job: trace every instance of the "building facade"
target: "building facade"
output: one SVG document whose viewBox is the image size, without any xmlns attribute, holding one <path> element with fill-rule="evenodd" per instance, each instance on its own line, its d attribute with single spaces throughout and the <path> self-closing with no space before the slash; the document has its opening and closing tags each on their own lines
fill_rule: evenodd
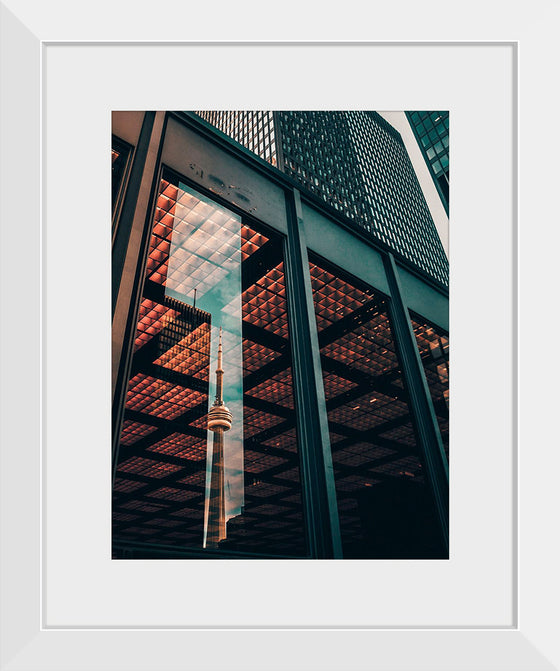
<svg viewBox="0 0 560 671">
<path fill-rule="evenodd" d="M 448 261 L 400 134 L 379 113 L 366 111 L 330 111 L 222 112 L 197 112 L 201 117 L 238 142 L 295 179 L 302 187 L 316 195 L 370 234 L 374 239 L 400 254 L 447 286 L 449 272 Z"/>
<path fill-rule="evenodd" d="M 448 558 L 448 294 L 445 256 L 398 133 L 373 113 L 242 112 L 203 114 L 180 112 L 120 112 L 113 115 L 113 165 L 120 159 L 119 169 L 113 171 L 113 558 Z M 226 131 L 244 141 L 246 148 L 225 135 Z M 221 133 L 208 122 L 221 123 Z"/>
<path fill-rule="evenodd" d="M 449 216 L 449 111 L 409 111 L 405 113 L 416 138 L 446 212 Z"/>
</svg>

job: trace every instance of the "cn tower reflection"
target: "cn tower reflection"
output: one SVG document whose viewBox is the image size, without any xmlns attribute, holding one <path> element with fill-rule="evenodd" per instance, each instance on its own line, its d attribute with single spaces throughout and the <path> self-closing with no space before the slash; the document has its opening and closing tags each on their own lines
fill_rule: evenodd
<svg viewBox="0 0 560 671">
<path fill-rule="evenodd" d="M 211 473 L 206 544 L 206 548 L 216 548 L 220 542 L 226 538 L 225 499 L 224 474 L 224 432 L 230 430 L 232 423 L 232 414 L 225 405 L 223 399 L 222 337 L 222 329 L 220 328 L 218 351 L 218 357 L 216 373 L 216 398 L 208 414 L 207 429 L 213 432 L 213 440 Z"/>
</svg>

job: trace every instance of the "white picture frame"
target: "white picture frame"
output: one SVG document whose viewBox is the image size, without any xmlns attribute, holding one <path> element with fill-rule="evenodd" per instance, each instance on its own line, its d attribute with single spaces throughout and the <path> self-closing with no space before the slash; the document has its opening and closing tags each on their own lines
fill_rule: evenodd
<svg viewBox="0 0 560 671">
<path fill-rule="evenodd" d="M 85 292 L 89 304 L 66 314 L 52 290 L 61 276 L 48 274 L 66 253 L 52 246 L 67 238 L 70 251 L 74 240 L 91 242 L 79 232 L 79 219 L 65 238 L 52 236 L 53 208 L 59 201 L 62 170 L 75 170 L 72 160 L 77 147 L 69 130 L 68 149 L 50 164 L 64 119 L 46 113 L 54 89 L 61 108 L 83 105 L 86 119 L 87 97 L 74 100 L 75 90 L 53 77 L 58 62 L 67 63 L 71 72 L 80 60 L 72 57 L 96 45 L 100 81 L 90 81 L 92 96 L 110 97 L 112 109 L 149 109 L 165 98 L 131 63 L 127 85 L 119 87 L 119 66 L 150 48 L 151 58 L 165 64 L 172 48 L 183 48 L 190 37 L 212 55 L 228 46 L 232 34 L 249 48 L 263 48 L 246 17 L 258 7 L 239 8 L 234 18 L 225 6 L 165 8 L 172 14 L 161 27 L 154 20 L 164 7 L 153 5 L 148 16 L 135 13 L 136 4 L 95 3 L 95 16 L 73 14 L 72 3 L 11 0 L 2 5 L 2 669 L 406 669 L 411 671 L 541 671 L 560 668 L 555 606 L 560 595 L 557 571 L 558 460 L 552 419 L 557 411 L 550 379 L 560 372 L 555 337 L 559 320 L 546 289 L 555 285 L 555 246 L 540 222 L 550 221 L 554 214 L 554 161 L 559 149 L 552 120 L 537 128 L 535 103 L 540 120 L 550 118 L 555 102 L 552 80 L 559 7 L 543 1 L 516 15 L 507 2 L 445 6 L 446 20 L 423 16 L 414 2 L 398 2 L 392 7 L 376 8 L 368 19 L 373 33 L 365 39 L 355 13 L 323 17 L 333 32 L 316 29 L 302 7 L 284 5 L 266 38 L 282 38 L 284 50 L 306 47 L 308 75 L 290 70 L 293 79 L 321 78 L 314 50 L 363 47 L 387 51 L 387 73 L 370 79 L 385 92 L 399 70 L 390 50 L 401 47 L 444 51 L 461 45 L 476 52 L 500 49 L 511 68 L 511 131 L 507 139 L 511 172 L 505 185 L 503 169 L 493 171 L 488 158 L 498 159 L 489 145 L 480 148 L 480 173 L 456 172 L 464 193 L 484 179 L 487 191 L 480 217 L 486 228 L 485 245 L 473 261 L 484 228 L 480 222 L 472 221 L 472 235 L 452 227 L 463 219 L 451 210 L 452 325 L 457 324 L 459 340 L 467 322 L 453 298 L 454 266 L 459 290 L 486 297 L 476 308 L 478 339 L 489 335 L 489 343 L 471 345 L 478 354 L 488 348 L 491 384 L 471 382 L 466 396 L 459 387 L 451 397 L 474 425 L 490 405 L 498 419 L 510 418 L 510 426 L 482 424 L 486 434 L 507 435 L 508 454 L 488 455 L 487 471 L 495 476 L 503 459 L 505 484 L 501 493 L 512 491 L 503 519 L 513 520 L 500 542 L 512 554 L 507 597 L 490 598 L 464 620 L 427 624 L 415 616 L 366 621 L 360 599 L 367 590 L 341 602 L 345 581 L 365 567 L 345 567 L 344 562 L 309 562 L 296 570 L 309 571 L 308 564 L 319 577 L 328 614 L 340 609 L 340 619 L 313 620 L 318 606 L 302 625 L 299 611 L 307 610 L 301 584 L 292 618 L 286 606 L 275 623 L 261 597 L 253 621 L 223 611 L 181 627 L 170 611 L 168 620 L 159 613 L 157 589 L 147 590 L 154 606 L 152 621 L 111 622 L 110 611 L 119 605 L 105 600 L 105 612 L 96 612 L 92 599 L 107 586 L 84 544 L 78 508 L 87 501 L 44 494 L 59 485 L 61 458 L 51 437 L 66 428 L 57 425 L 57 409 L 63 401 L 69 409 L 68 430 L 83 430 L 82 415 L 72 414 L 74 394 L 67 381 L 77 381 L 70 369 L 80 367 L 74 354 L 92 350 L 75 345 L 91 310 L 102 313 L 110 274 L 100 278 L 99 303 L 92 304 L 95 292 L 67 278 L 70 298 L 77 306 Z M 219 71 L 198 61 L 185 64 L 184 71 L 171 58 L 174 83 L 193 83 L 204 73 L 206 109 L 219 104 L 220 81 L 231 64 L 227 59 Z M 92 153 L 94 181 L 84 179 L 82 197 L 91 198 L 91 189 L 109 204 L 107 166 Z M 68 582 L 68 594 L 56 594 L 56 554 L 73 553 L 71 570 L 61 577 Z M 96 462 L 81 483 L 81 491 L 107 490 L 102 461 Z M 239 74 L 237 99 L 232 88 L 226 101 L 234 108 L 256 100 Z M 501 204 L 487 201 L 488 180 L 496 177 L 495 193 L 510 193 L 500 218 L 488 215 Z M 489 595 L 503 558 L 487 557 L 488 577 L 479 569 L 475 580 L 488 579 Z M 91 245 L 82 261 L 104 255 L 109 241 L 92 232 Z M 442 76 L 441 90 L 429 89 L 430 108 L 444 108 L 449 80 Z M 93 365 L 108 361 L 109 337 L 104 342 L 101 322 Z M 462 80 L 465 87 L 486 91 L 489 101 L 499 82 Z M 110 140 L 110 116 L 101 118 L 91 134 Z M 69 603 L 91 612 L 91 623 L 68 616 Z M 109 400 L 87 397 L 98 415 L 108 414 Z M 162 570 L 154 562 L 135 562 L 135 571 Z M 101 514 L 92 533 L 109 534 L 107 522 Z M 501 249 L 503 230 L 491 223 L 504 220 L 511 224 Z M 485 535 L 476 551 L 483 554 L 495 539 Z M 70 445 L 83 475 L 83 456 L 75 443 Z M 511 301 L 494 325 L 497 303 Z M 535 353 L 535 329 L 546 346 Z M 463 272 L 471 264 L 477 271 L 466 283 Z M 455 170 L 451 113 L 451 174 Z M 256 573 L 269 571 L 277 562 L 255 567 Z M 65 321 L 58 340 L 55 319 Z M 457 304 L 464 307 L 470 299 L 462 294 Z M 80 87 L 80 70 L 74 70 L 77 91 Z M 347 607 L 356 607 L 353 623 Z M 423 609 L 410 603 L 410 614 Z M 64 361 L 66 351 L 76 366 Z M 334 585 L 335 603 L 328 603 Z M 307 22 L 309 33 L 297 29 Z"/>
</svg>

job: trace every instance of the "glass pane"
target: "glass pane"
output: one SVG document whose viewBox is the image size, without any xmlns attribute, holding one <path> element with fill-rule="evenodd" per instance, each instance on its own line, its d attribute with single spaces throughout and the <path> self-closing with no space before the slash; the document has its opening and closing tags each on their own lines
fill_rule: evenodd
<svg viewBox="0 0 560 671">
<path fill-rule="evenodd" d="M 426 485 L 409 408 L 409 402 L 389 321 L 387 298 L 321 261 L 317 260 L 310 263 L 314 301 L 319 340 L 344 558 L 430 558 L 439 556 L 438 529 L 430 495 Z"/>
<path fill-rule="evenodd" d="M 411 320 L 414 331 L 438 423 L 446 455 L 449 460 L 449 339 L 447 334 L 442 330 L 428 323 L 420 317 L 411 314 Z"/>
<path fill-rule="evenodd" d="M 160 185 L 140 309 L 113 496 L 114 548 L 135 547 L 136 556 L 149 556 L 147 546 L 157 548 L 160 556 L 175 556 L 172 549 L 222 550 L 302 556 L 305 551 L 284 273 L 282 239 L 244 224 L 238 216 L 208 199 L 169 174 Z"/>
</svg>

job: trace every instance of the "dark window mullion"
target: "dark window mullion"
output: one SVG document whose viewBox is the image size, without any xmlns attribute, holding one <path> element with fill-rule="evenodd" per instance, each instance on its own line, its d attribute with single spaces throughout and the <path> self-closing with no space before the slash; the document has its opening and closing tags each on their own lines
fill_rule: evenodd
<svg viewBox="0 0 560 671">
<path fill-rule="evenodd" d="M 311 556 L 315 558 L 341 558 L 342 554 L 335 485 L 320 357 L 320 349 L 316 324 L 312 290 L 299 191 L 295 190 L 287 194 L 288 224 L 285 257 L 286 261 L 287 295 L 291 335 L 295 397 L 300 447 L 303 497 Z"/>
<path fill-rule="evenodd" d="M 424 464 L 424 470 L 431 492 L 438 520 L 444 553 L 448 556 L 449 550 L 449 480 L 448 465 L 436 416 L 410 319 L 403 298 L 397 269 L 393 255 L 388 253 L 384 258 L 387 277 L 391 293 L 391 299 L 389 303 L 391 322 L 404 375 L 410 398 L 410 407 Z"/>
</svg>

